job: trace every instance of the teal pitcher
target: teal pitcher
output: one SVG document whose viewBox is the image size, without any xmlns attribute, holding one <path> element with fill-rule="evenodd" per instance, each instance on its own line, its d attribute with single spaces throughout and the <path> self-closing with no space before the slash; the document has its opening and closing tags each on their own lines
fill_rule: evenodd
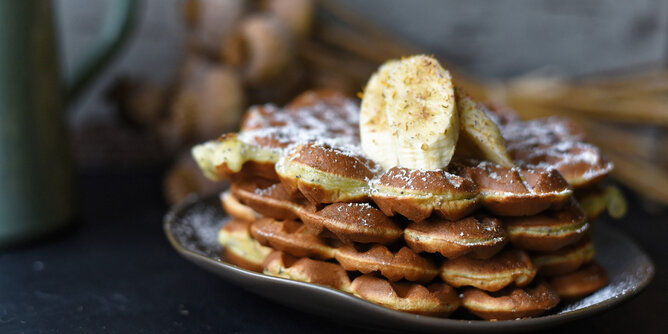
<svg viewBox="0 0 668 334">
<path fill-rule="evenodd" d="M 61 78 L 58 43 L 55 31 L 53 3 L 49 0 L 1 0 L 0 5 L 0 246 L 26 241 L 53 231 L 73 221 L 76 214 L 76 199 L 73 178 L 72 162 L 68 145 L 64 110 L 109 61 L 116 52 L 127 35 L 134 20 L 137 4 L 134 0 L 110 0 L 108 11 L 97 42 L 75 70 Z"/>
</svg>

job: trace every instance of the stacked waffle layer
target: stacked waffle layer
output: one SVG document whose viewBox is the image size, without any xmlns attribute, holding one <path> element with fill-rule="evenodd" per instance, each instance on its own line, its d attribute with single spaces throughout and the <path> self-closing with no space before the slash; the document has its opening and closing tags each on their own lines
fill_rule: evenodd
<svg viewBox="0 0 668 334">
<path fill-rule="evenodd" d="M 583 210 L 574 194 L 585 194 L 593 199 L 600 195 L 600 183 L 612 168 L 596 147 L 584 142 L 582 133 L 569 121 L 555 118 L 525 122 L 515 120 L 508 113 L 492 115 L 506 140 L 508 149 L 517 166 L 511 168 L 457 154 L 446 169 L 421 170 L 398 167 L 383 170 L 362 152 L 359 141 L 359 108 L 355 101 L 331 91 L 313 91 L 304 93 L 283 109 L 268 105 L 251 108 L 245 118 L 241 131 L 195 147 L 193 153 L 201 168 L 210 178 L 232 180 L 231 190 L 221 195 L 222 205 L 233 218 L 220 232 L 219 238 L 228 260 L 242 267 L 272 275 L 331 287 L 395 310 L 434 316 L 448 316 L 460 307 L 483 319 L 512 319 L 537 316 L 553 308 L 562 300 L 578 299 L 607 285 L 605 270 L 594 262 L 594 248 L 590 232 L 591 222 L 602 210 L 600 205 Z"/>
</svg>

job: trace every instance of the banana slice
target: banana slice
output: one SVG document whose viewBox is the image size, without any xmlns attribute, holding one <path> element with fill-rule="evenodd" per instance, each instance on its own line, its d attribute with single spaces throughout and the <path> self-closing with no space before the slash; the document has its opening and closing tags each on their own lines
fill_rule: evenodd
<svg viewBox="0 0 668 334">
<path fill-rule="evenodd" d="M 454 90 L 450 74 L 434 58 L 422 55 L 417 55 L 397 61 L 391 61 L 382 66 L 367 84 L 362 102 L 360 124 L 362 147 L 365 153 L 374 160 L 378 161 L 383 168 L 388 169 L 397 165 L 408 168 L 434 170 L 448 166 L 454 152 L 458 137 L 459 127 L 458 113 L 455 107 Z"/>
<path fill-rule="evenodd" d="M 388 86 L 389 74 L 398 64 L 397 60 L 387 62 L 380 67 L 376 73 L 371 76 L 365 88 L 361 104 L 360 121 L 360 138 L 363 151 L 370 157 L 377 162 L 384 168 L 388 169 L 398 164 L 397 153 L 395 148 L 396 140 L 389 128 L 386 110 L 386 100 L 384 94 L 384 89 Z"/>
<path fill-rule="evenodd" d="M 469 152 L 457 152 L 458 156 L 480 157 L 506 167 L 511 167 L 516 166 L 509 155 L 506 148 L 505 141 L 496 123 L 489 118 L 484 106 L 476 102 L 468 96 L 464 94 L 459 90 L 455 90 L 460 119 L 460 143 L 458 143 L 458 150 L 465 150 Z"/>
</svg>

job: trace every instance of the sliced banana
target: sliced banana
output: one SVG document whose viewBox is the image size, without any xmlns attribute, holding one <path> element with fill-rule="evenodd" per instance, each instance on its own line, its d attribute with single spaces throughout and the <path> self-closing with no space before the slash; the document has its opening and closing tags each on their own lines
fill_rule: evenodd
<svg viewBox="0 0 668 334">
<path fill-rule="evenodd" d="M 454 89 L 450 74 L 434 58 L 423 55 L 417 55 L 397 61 L 391 61 L 382 66 L 376 74 L 371 78 L 366 86 L 362 103 L 360 124 L 362 148 L 369 157 L 379 162 L 383 168 L 388 169 L 396 165 L 408 168 L 434 170 L 448 166 L 454 152 L 458 137 L 459 127 L 458 113 L 455 107 Z"/>
<path fill-rule="evenodd" d="M 383 167 L 388 169 L 397 164 L 396 138 L 389 129 L 386 110 L 386 102 L 384 94 L 384 89 L 388 86 L 389 74 L 398 64 L 397 60 L 387 62 L 380 67 L 376 73 L 371 76 L 365 88 L 361 105 L 360 120 L 360 136 L 362 148 L 364 152 Z"/>
<path fill-rule="evenodd" d="M 482 155 L 481 158 L 491 161 L 506 167 L 511 167 L 516 166 L 507 151 L 504 138 L 495 122 L 488 117 L 485 107 L 481 104 L 477 103 L 467 95 L 463 94 L 460 90 L 456 90 L 457 100 L 457 107 L 459 111 L 460 121 L 460 142 L 458 146 L 458 150 L 475 150 L 478 152 L 458 152 L 458 156 L 471 156 Z"/>
</svg>

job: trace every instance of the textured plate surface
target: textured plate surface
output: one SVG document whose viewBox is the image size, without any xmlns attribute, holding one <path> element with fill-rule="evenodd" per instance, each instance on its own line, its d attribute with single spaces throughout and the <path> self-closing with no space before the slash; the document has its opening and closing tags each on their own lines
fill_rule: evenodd
<svg viewBox="0 0 668 334">
<path fill-rule="evenodd" d="M 361 326 L 382 329 L 433 332 L 448 330 L 475 332 L 496 332 L 538 329 L 581 318 L 602 311 L 622 302 L 637 293 L 649 283 L 654 273 L 654 267 L 648 256 L 630 239 L 612 227 L 602 224 L 595 225 L 595 245 L 597 252 L 596 259 L 608 272 L 610 284 L 592 295 L 575 302 L 562 304 L 550 314 L 531 319 L 493 322 L 474 320 L 443 319 L 399 312 L 384 308 L 331 288 L 269 276 L 243 269 L 223 261 L 220 257 L 222 248 L 217 244 L 217 233 L 227 219 L 217 196 L 205 199 L 191 197 L 175 207 L 166 215 L 164 228 L 168 238 L 175 249 L 188 260 L 252 292 L 302 311 L 318 314 L 334 320 Z"/>
</svg>

